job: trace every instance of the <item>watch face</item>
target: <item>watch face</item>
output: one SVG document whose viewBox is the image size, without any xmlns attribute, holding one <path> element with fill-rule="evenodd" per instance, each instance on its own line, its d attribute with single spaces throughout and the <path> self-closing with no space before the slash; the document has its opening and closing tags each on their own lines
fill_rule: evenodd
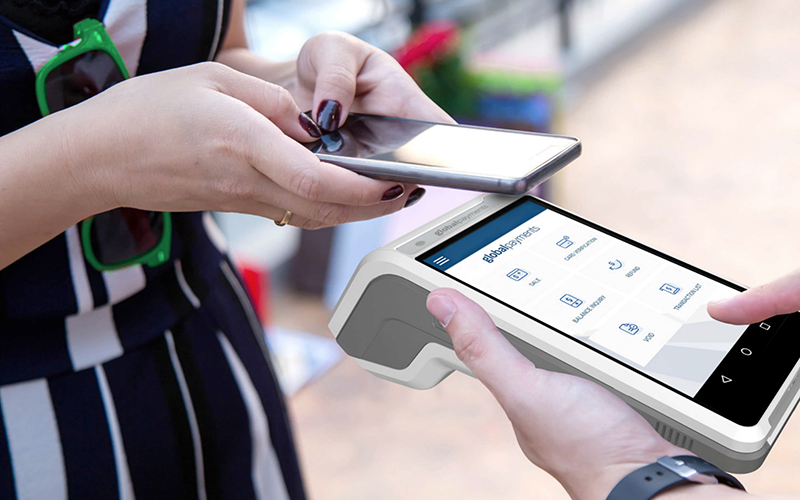
<svg viewBox="0 0 800 500">
<path fill-rule="evenodd" d="M 709 301 L 735 296 L 743 288 L 578 217 L 538 199 L 524 197 L 420 256 L 417 260 L 483 294 L 740 425 L 756 425 L 800 359 L 800 313 L 775 317 L 754 325 L 730 325 L 712 319 L 705 310 Z"/>
</svg>

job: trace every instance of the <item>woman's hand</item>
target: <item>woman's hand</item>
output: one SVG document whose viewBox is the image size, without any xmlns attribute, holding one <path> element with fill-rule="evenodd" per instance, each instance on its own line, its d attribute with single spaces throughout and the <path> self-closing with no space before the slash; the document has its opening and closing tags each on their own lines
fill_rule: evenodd
<svg viewBox="0 0 800 500">
<path fill-rule="evenodd" d="M 437 122 L 455 123 L 450 117 L 427 97 L 394 58 L 373 46 L 345 33 L 333 32 L 317 35 L 306 42 L 298 57 L 296 67 L 296 83 L 287 85 L 303 109 L 311 109 L 316 122 L 324 132 L 336 130 L 343 122 L 350 111 Z"/>
<path fill-rule="evenodd" d="M 370 179 L 342 168 L 321 162 L 298 141 L 309 142 L 320 135 L 318 128 L 304 115 L 285 89 L 214 63 L 206 63 L 135 78 L 122 83 L 64 113 L 80 112 L 93 126 L 84 138 L 99 157 L 99 161 L 85 162 L 85 148 L 75 149 L 72 161 L 76 168 L 90 168 L 89 176 L 110 208 L 121 206 L 163 211 L 217 210 L 254 214 L 280 221 L 286 209 L 294 212 L 290 224 L 308 228 L 316 228 L 385 215 L 403 207 L 409 195 L 401 184 Z"/>
<path fill-rule="evenodd" d="M 438 289 L 430 294 L 427 301 L 428 309 L 445 327 L 452 340 L 457 355 L 482 383 L 489 389 L 508 415 L 522 450 L 532 462 L 554 476 L 576 500 L 604 500 L 619 480 L 631 472 L 653 462 L 664 455 L 673 456 L 688 453 L 661 438 L 644 419 L 621 400 L 599 385 L 577 377 L 538 369 L 507 342 L 484 310 L 460 293 L 450 289 Z M 716 487 L 724 496 L 734 491 L 724 486 L 687 488 L 699 494 L 696 498 L 716 498 Z M 684 494 L 681 488 L 676 494 Z"/>
<path fill-rule="evenodd" d="M 293 212 L 290 224 L 311 229 L 381 216 L 400 209 L 420 198 L 412 186 L 371 179 L 320 161 L 298 141 L 310 141 L 321 134 L 315 124 L 303 114 L 285 89 L 215 63 L 207 63 L 129 79 L 82 103 L 44 118 L 0 138 L 0 229 L 0 270 L 86 217 L 122 206 L 156 211 L 188 211 L 209 210 L 242 212 L 281 220 L 286 210 Z"/>
</svg>

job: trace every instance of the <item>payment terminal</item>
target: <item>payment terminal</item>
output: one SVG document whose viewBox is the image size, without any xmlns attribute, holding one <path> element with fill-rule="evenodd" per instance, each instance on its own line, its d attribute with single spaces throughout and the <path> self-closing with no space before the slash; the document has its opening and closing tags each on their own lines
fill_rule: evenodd
<svg viewBox="0 0 800 500">
<path fill-rule="evenodd" d="M 623 236 L 537 198 L 484 195 L 364 257 L 333 312 L 329 325 L 343 351 L 376 376 L 418 389 L 431 388 L 455 370 L 470 373 L 455 355 L 448 334 L 426 309 L 427 293 L 442 286 L 457 289 L 484 307 L 509 341 L 538 367 L 588 378 L 608 388 L 645 417 L 665 439 L 730 472 L 751 472 L 761 465 L 798 402 L 798 361 L 800 357 L 800 313 L 771 318 L 758 324 L 739 326 L 714 321 L 706 311 L 707 302 L 739 294 L 744 288 Z"/>
</svg>

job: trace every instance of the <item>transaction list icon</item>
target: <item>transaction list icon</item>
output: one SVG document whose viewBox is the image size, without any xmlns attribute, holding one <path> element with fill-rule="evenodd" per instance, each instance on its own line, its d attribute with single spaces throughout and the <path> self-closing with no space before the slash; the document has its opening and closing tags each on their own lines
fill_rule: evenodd
<svg viewBox="0 0 800 500">
<path fill-rule="evenodd" d="M 670 294 L 675 295 L 679 292 L 680 292 L 681 288 L 675 285 L 668 283 L 664 283 L 660 288 L 660 290 Z"/>
</svg>

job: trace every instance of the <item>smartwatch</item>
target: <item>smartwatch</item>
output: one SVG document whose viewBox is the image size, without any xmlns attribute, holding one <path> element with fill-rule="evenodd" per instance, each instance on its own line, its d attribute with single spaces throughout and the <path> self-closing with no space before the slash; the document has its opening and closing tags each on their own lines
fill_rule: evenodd
<svg viewBox="0 0 800 500">
<path fill-rule="evenodd" d="M 641 468 L 629 474 L 616 485 L 608 496 L 606 500 L 648 500 L 660 493 L 684 484 L 722 484 L 745 491 L 744 486 L 734 477 L 711 464 L 695 456 L 661 457 L 654 463 Z"/>
</svg>

